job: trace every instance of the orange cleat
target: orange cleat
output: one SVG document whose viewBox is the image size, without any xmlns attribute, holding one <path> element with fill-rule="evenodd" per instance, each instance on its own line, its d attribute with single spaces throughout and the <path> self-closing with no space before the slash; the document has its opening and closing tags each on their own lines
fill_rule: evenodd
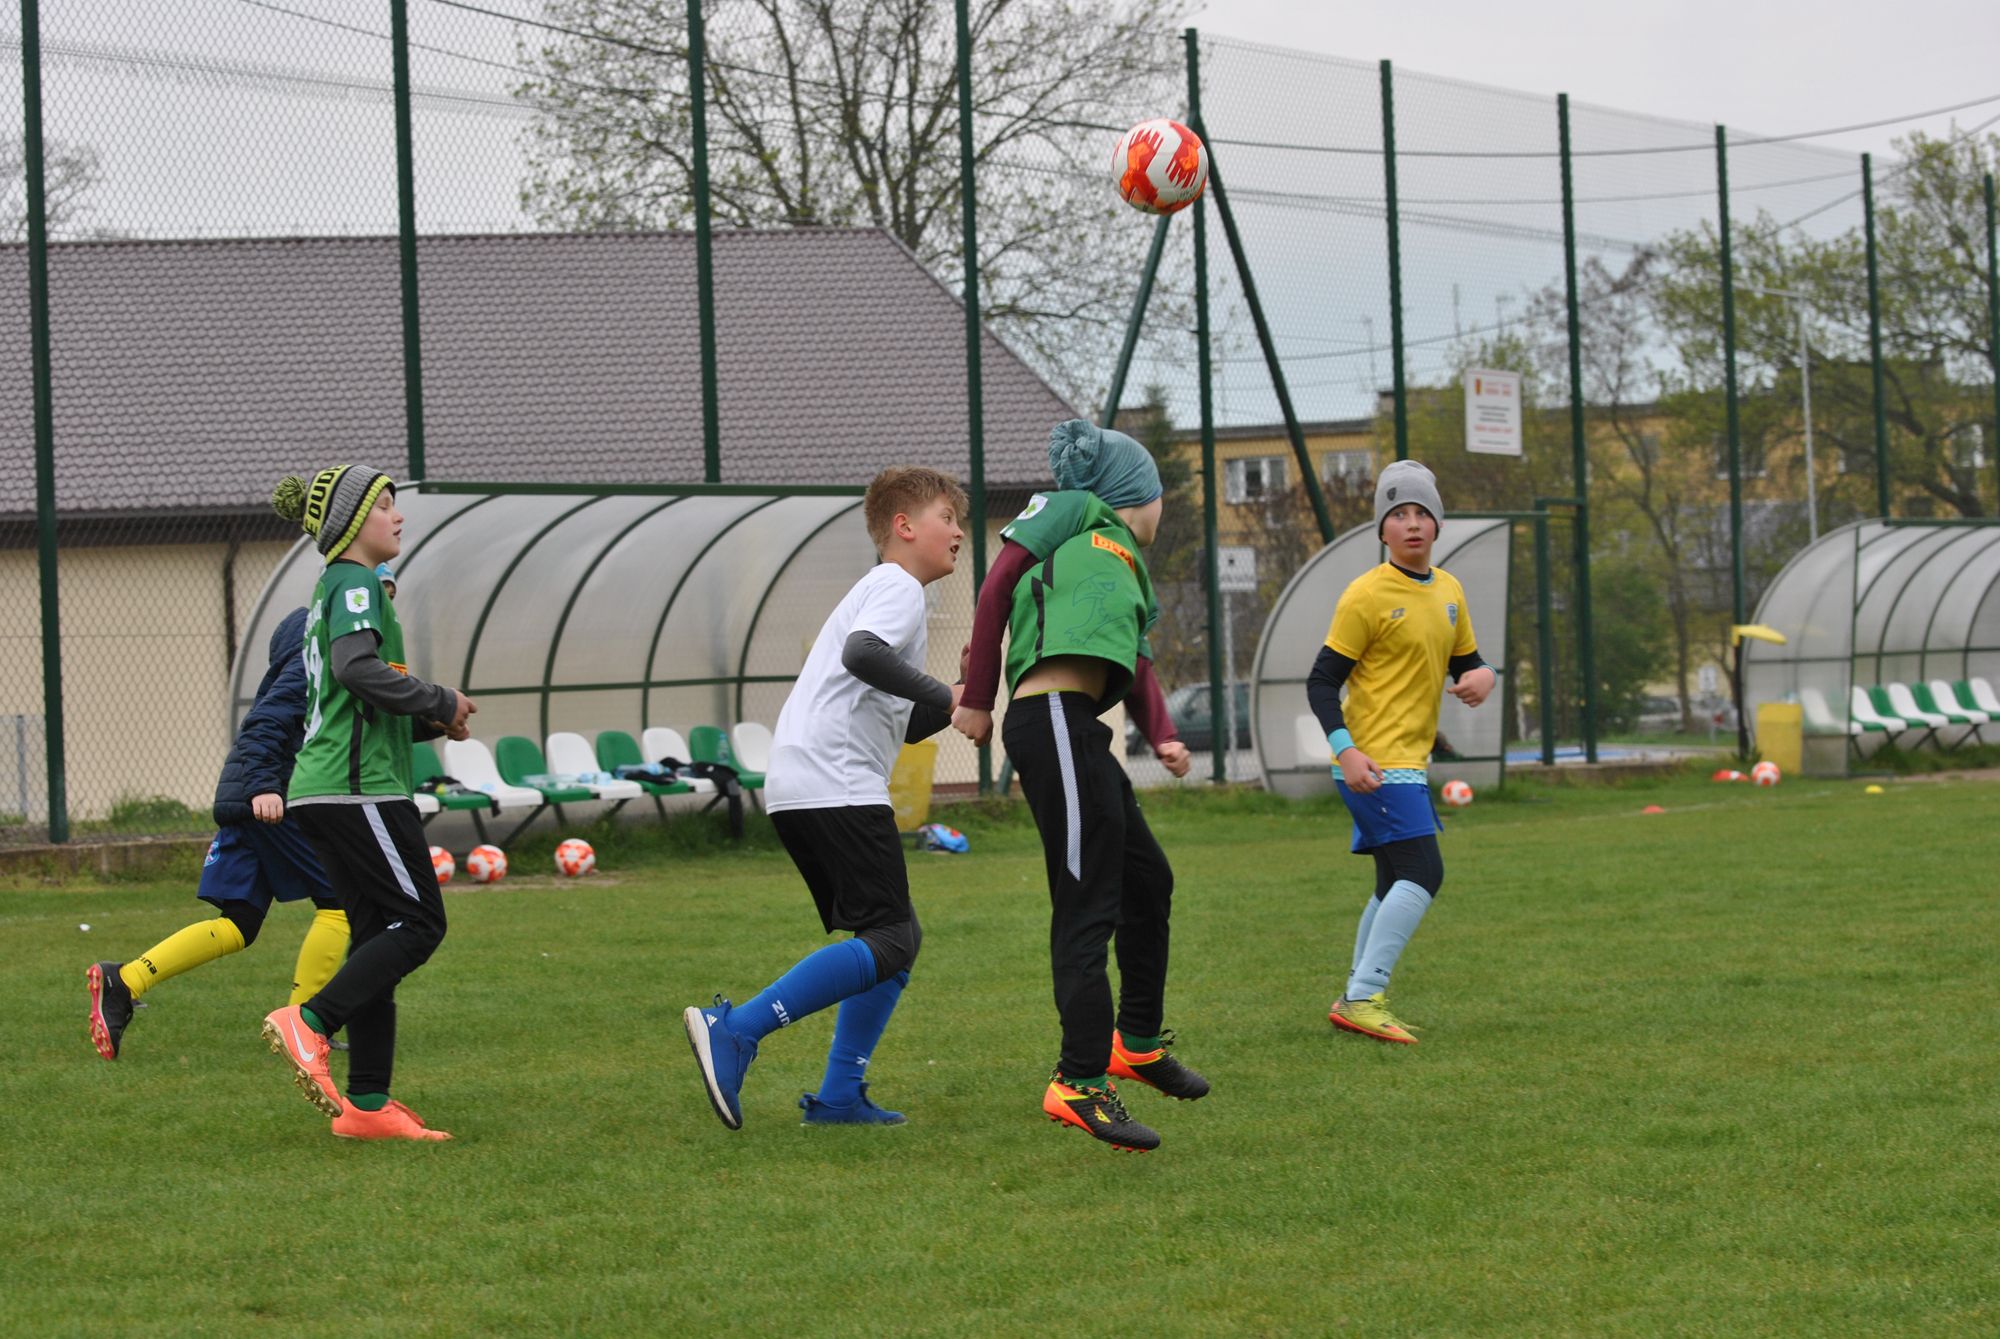
<svg viewBox="0 0 2000 1339">
<path fill-rule="evenodd" d="M 345 1104 L 331 1075 L 328 1064 L 329 1040 L 304 1021 L 299 1006 L 288 1006 L 271 1012 L 263 1022 L 262 1034 L 271 1051 L 284 1056 L 294 1071 L 294 1081 L 309 1102 L 329 1117 L 339 1117 Z"/>
<path fill-rule="evenodd" d="M 1145 1152 L 1157 1149 L 1161 1141 L 1157 1132 L 1132 1119 L 1110 1086 L 1101 1089 L 1071 1085 L 1057 1072 L 1052 1075 L 1041 1107 L 1051 1121 L 1083 1130 L 1097 1139 L 1123 1151 Z"/>
<path fill-rule="evenodd" d="M 1329 1020 L 1338 1027 L 1386 1042 L 1401 1044 L 1416 1044 L 1417 1040 L 1403 1023 L 1388 1010 L 1384 993 L 1379 992 L 1362 1000 L 1340 1000 L 1329 1013 Z"/>
<path fill-rule="evenodd" d="M 447 1131 L 429 1129 L 418 1116 L 403 1104 L 392 1099 L 379 1111 L 366 1111 L 344 1101 L 341 1112 L 332 1123 L 332 1131 L 337 1137 L 365 1140 L 381 1140 L 398 1139 L 418 1141 L 446 1141 L 453 1138 Z"/>
<path fill-rule="evenodd" d="M 1202 1075 L 1180 1062 L 1169 1050 L 1175 1039 L 1170 1028 L 1162 1034 L 1161 1044 L 1150 1051 L 1134 1051 L 1126 1049 L 1122 1033 L 1114 1029 L 1108 1072 L 1112 1077 L 1132 1080 L 1154 1088 L 1178 1100 L 1196 1100 L 1210 1092 L 1210 1085 Z"/>
</svg>

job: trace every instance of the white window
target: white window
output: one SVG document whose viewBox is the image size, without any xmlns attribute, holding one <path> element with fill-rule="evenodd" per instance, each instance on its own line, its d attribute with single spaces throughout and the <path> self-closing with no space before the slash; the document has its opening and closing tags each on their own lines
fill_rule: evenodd
<svg viewBox="0 0 2000 1339">
<path fill-rule="evenodd" d="M 1329 482 L 1339 479 L 1354 485 L 1366 483 L 1374 473 L 1374 456 L 1371 450 L 1344 450 L 1328 452 L 1321 458 L 1320 471 L 1322 481 Z"/>
<path fill-rule="evenodd" d="M 1282 493 L 1286 486 L 1286 458 L 1282 456 L 1229 458 L 1225 463 L 1225 500 L 1232 505 L 1269 499 Z"/>
</svg>

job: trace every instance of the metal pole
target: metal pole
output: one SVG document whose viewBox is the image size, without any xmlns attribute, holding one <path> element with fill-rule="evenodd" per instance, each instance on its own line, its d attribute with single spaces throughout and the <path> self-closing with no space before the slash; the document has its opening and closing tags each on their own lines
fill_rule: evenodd
<svg viewBox="0 0 2000 1339">
<path fill-rule="evenodd" d="M 1558 95 L 1560 163 L 1565 259 L 1567 330 L 1570 389 L 1570 417 L 1573 478 L 1577 503 L 1573 523 L 1573 537 L 1577 608 L 1578 670 L 1581 683 L 1583 740 L 1587 763 L 1597 763 L 1596 684 L 1590 571 L 1588 459 L 1582 369 L 1569 107 L 1567 93 Z"/>
<path fill-rule="evenodd" d="M 1804 450 L 1809 527 L 1809 541 L 1817 541 L 1818 525 L 1814 460 L 1813 429 L 1810 390 L 1809 349 L 1807 326 L 1807 314 L 1805 304 L 1801 301 L 1797 303 L 1798 319 Z"/>
<path fill-rule="evenodd" d="M 1156 222 L 1150 247 L 1128 322 L 1119 357 L 1100 417 L 1100 425 L 1108 429 L 1114 426 L 1133 359 L 1168 234 L 1171 216 L 1163 215 Z"/>
<path fill-rule="evenodd" d="M 1724 359 L 1726 424 L 1728 455 L 1732 592 L 1732 624 L 1745 622 L 1744 571 L 1742 547 L 1742 487 L 1740 461 L 1740 427 L 1737 394 L 1735 317 L 1727 168 L 1726 128 L 1718 123 L 1715 131 L 1720 227 L 1720 258 Z M 1741 715 L 1740 695 L 1736 706 Z"/>
<path fill-rule="evenodd" d="M 1310 457 L 1254 281 L 1245 249 L 1211 152 L 1209 182 L 1227 240 L 1285 425 L 1323 543 L 1333 540 L 1334 531 L 1322 489 Z M 1197 112 L 1195 130 L 1206 140 L 1207 132 L 1200 124 Z"/>
<path fill-rule="evenodd" d="M 1865 244 L 1867 277 L 1878 514 L 1885 519 L 1890 515 L 1888 471 L 1888 437 L 1886 417 L 1878 276 L 1878 262 L 1872 182 L 1871 154 L 1862 154 Z"/>
<path fill-rule="evenodd" d="M 718 388 L 707 140 L 705 109 L 705 43 L 702 0 L 687 0 L 691 150 L 693 163 L 693 202 L 701 363 L 704 482 L 720 483 Z"/>
<path fill-rule="evenodd" d="M 956 0 L 956 32 L 961 201 L 968 427 L 970 530 L 974 595 L 983 586 L 987 569 L 987 526 L 983 439 L 982 326 L 980 308 L 975 161 L 972 115 L 972 78 L 969 0 Z M 978 781 L 981 795 L 990 792 L 992 775 L 991 745 L 978 748 Z"/>
<path fill-rule="evenodd" d="M 1989 326 L 1989 357 L 1994 369 L 1995 428 L 1991 448 L 1995 457 L 1996 483 L 2000 483 L 2000 239 L 2000 233 L 1996 233 L 1996 191 L 1994 174 L 1986 173 L 1984 180 L 1984 192 L 1987 240 Z M 1996 513 L 2000 513 L 2000 495 L 1996 495 Z"/>
<path fill-rule="evenodd" d="M 58 554 L 55 494 L 44 149 L 43 141 L 38 0 L 22 0 L 21 46 L 24 94 L 24 148 L 35 447 L 37 541 L 40 587 L 43 690 L 47 773 L 49 841 L 63 844 L 68 838 L 58 578 Z"/>
<path fill-rule="evenodd" d="M 391 0 L 391 25 L 394 112 L 397 164 L 398 227 L 401 278 L 401 304 L 408 471 L 413 480 L 423 480 L 427 474 L 420 341 L 420 306 L 414 199 L 414 173 L 407 0 Z"/>
<path fill-rule="evenodd" d="M 1206 198 L 1198 197 L 1194 205 L 1194 251 L 1204 540 L 1205 548 L 1203 563 L 1207 602 L 1207 635 L 1210 682 L 1209 717 L 1212 729 L 1222 716 L 1223 677 L 1219 577 L 1218 516 L 1207 247 Z M 1184 32 L 1191 109 L 1199 108 L 1199 51 L 1197 30 L 1191 28 Z M 1226 755 L 1211 742 L 1211 780 L 1218 784 L 1227 780 Z M 1205 134 L 1200 130 L 1198 110 L 1191 110 L 1197 134 Z"/>
<path fill-rule="evenodd" d="M 1543 764 L 1553 766 L 1555 762 L 1555 691 L 1553 618 L 1549 573 L 1551 559 L 1548 530 L 1548 517 L 1545 512 L 1533 520 L 1537 583 L 1538 650 L 1537 682 L 1541 737 L 1541 757 Z"/>
<path fill-rule="evenodd" d="M 1407 403 L 1405 372 L 1399 208 L 1397 186 L 1392 62 L 1384 58 L 1380 63 L 1381 117 L 1385 179 L 1385 212 L 1387 227 L 1392 358 L 1394 438 L 1397 460 L 1407 459 L 1409 454 Z"/>
</svg>

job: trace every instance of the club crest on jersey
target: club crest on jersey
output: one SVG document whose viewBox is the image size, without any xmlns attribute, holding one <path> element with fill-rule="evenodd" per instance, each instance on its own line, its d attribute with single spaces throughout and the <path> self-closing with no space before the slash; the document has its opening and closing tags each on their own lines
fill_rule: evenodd
<svg viewBox="0 0 2000 1339">
<path fill-rule="evenodd" d="M 1447 619 L 1449 624 L 1455 627 L 1458 611 L 1458 606 L 1454 601 L 1446 604 Z"/>
<path fill-rule="evenodd" d="M 366 613 L 370 606 L 369 592 L 363 588 L 350 588 L 345 593 L 345 601 L 347 609 L 353 613 L 359 614 Z"/>
<path fill-rule="evenodd" d="M 1032 518 L 1040 512 L 1047 504 L 1048 499 L 1045 494 L 1037 493 L 1031 497 L 1026 507 L 1016 519 L 1021 522 Z"/>
<path fill-rule="evenodd" d="M 1402 619 L 1405 615 L 1406 610 L 1402 607 L 1397 607 L 1390 612 L 1389 617 L 1392 621 Z"/>
</svg>

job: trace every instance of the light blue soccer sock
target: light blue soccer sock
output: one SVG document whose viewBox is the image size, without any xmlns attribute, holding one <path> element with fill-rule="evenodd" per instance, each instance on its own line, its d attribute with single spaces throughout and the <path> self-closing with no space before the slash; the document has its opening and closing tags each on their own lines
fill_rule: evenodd
<svg viewBox="0 0 2000 1339">
<path fill-rule="evenodd" d="M 845 1107 L 857 1102 L 870 1058 L 909 979 L 907 970 L 880 982 L 865 992 L 841 1001 L 823 1080 L 816 1096 L 820 1102 Z"/>
<path fill-rule="evenodd" d="M 841 1000 L 870 990 L 875 984 L 875 960 L 872 950 L 860 939 L 850 939 L 823 947 L 804 958 L 759 994 L 731 1011 L 728 1024 L 739 1036 L 757 1041 L 779 1028 L 794 1023 Z"/>
<path fill-rule="evenodd" d="M 1350 978 L 1360 972 L 1363 958 L 1367 947 L 1371 930 L 1381 903 L 1381 898 L 1371 893 L 1358 921 L 1354 950 L 1350 968 Z"/>
<path fill-rule="evenodd" d="M 1397 960 L 1420 923 L 1432 900 L 1431 895 L 1420 886 L 1407 880 L 1397 880 L 1381 899 L 1368 930 L 1368 942 L 1361 955 L 1361 962 L 1349 980 L 1345 994 L 1348 1000 L 1364 999 L 1377 992 L 1385 991 Z"/>
</svg>

